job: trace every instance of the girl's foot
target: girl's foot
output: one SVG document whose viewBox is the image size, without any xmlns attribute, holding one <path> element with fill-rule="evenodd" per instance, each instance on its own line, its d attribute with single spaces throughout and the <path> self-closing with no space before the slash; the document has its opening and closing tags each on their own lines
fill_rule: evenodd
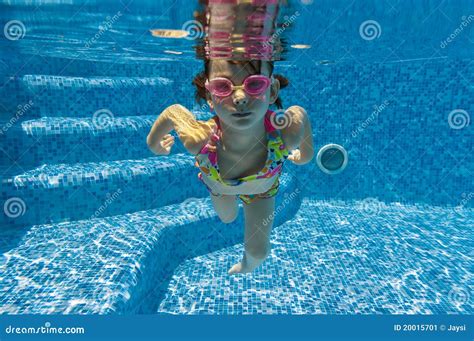
<svg viewBox="0 0 474 341">
<path fill-rule="evenodd" d="M 255 258 L 251 256 L 247 255 L 247 252 L 244 256 L 242 261 L 234 265 L 229 269 L 228 274 L 230 275 L 240 273 L 247 273 L 251 272 L 261 264 L 262 264 L 266 257 L 264 258 Z"/>
<path fill-rule="evenodd" d="M 229 275 L 240 273 L 244 273 L 251 272 L 251 269 L 249 272 L 247 268 L 242 265 L 242 262 L 239 262 L 231 267 L 228 272 Z"/>
</svg>

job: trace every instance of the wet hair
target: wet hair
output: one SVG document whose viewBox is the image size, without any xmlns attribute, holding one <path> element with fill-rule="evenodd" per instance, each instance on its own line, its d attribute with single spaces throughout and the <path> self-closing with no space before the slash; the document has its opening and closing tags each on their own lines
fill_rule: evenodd
<svg viewBox="0 0 474 341">
<path fill-rule="evenodd" d="M 192 82 L 192 83 L 196 88 L 195 98 L 198 103 L 202 101 L 207 99 L 207 91 L 205 87 L 205 83 L 209 75 L 210 61 L 205 59 L 204 64 L 204 71 L 203 71 L 196 75 Z M 248 69 L 253 73 L 260 73 L 262 66 L 262 61 L 258 60 L 254 60 L 250 61 L 227 61 L 233 64 L 240 65 L 244 68 Z M 281 75 L 276 74 L 272 76 L 280 81 L 280 89 L 285 88 L 289 83 L 288 79 Z M 274 66 L 272 61 L 265 61 L 269 68 L 269 74 L 272 75 Z M 280 109 L 283 108 L 282 101 L 280 97 L 278 97 L 274 104 Z"/>
</svg>

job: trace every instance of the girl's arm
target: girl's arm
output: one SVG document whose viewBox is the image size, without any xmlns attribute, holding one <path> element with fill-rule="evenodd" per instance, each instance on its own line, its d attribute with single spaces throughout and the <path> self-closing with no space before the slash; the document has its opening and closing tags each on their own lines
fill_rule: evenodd
<svg viewBox="0 0 474 341">
<path fill-rule="evenodd" d="M 285 115 L 288 119 L 289 125 L 282 130 L 283 139 L 288 150 L 293 150 L 292 154 L 289 157 L 290 160 L 299 165 L 303 165 L 311 161 L 314 155 L 314 150 L 312 132 L 310 120 L 304 108 L 297 106 L 292 106 L 286 110 Z M 299 150 L 295 149 L 299 148 Z"/>
<path fill-rule="evenodd" d="M 195 116 L 188 110 L 179 104 L 175 104 L 168 107 L 160 114 L 154 123 L 147 137 L 147 143 L 151 151 L 159 155 L 169 154 L 169 148 L 172 144 L 171 139 L 173 138 L 168 134 L 173 130 L 175 130 L 179 138 L 188 152 L 194 155 L 198 153 L 209 137 L 216 122 L 212 119 L 206 122 L 196 120 Z"/>
</svg>

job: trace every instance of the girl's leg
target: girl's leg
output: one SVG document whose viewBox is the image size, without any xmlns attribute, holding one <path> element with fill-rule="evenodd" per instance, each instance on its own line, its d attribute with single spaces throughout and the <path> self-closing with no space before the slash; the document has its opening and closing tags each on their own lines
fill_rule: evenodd
<svg viewBox="0 0 474 341">
<path fill-rule="evenodd" d="M 259 198 L 249 204 L 244 204 L 245 228 L 244 246 L 245 250 L 242 261 L 231 267 L 228 274 L 251 272 L 261 264 L 262 264 L 270 252 L 270 235 L 273 223 L 273 217 L 275 209 L 275 197 L 269 198 Z"/>
<path fill-rule="evenodd" d="M 238 214 L 238 206 L 237 199 L 235 195 L 228 195 L 216 196 L 211 193 L 211 198 L 214 208 L 222 222 L 226 223 L 230 223 L 234 221 Z"/>
</svg>

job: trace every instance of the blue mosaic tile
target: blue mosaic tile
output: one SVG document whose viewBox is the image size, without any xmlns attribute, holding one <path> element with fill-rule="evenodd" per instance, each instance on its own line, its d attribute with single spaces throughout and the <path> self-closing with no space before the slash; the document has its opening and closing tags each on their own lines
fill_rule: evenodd
<svg viewBox="0 0 474 341">
<path fill-rule="evenodd" d="M 252 274 L 228 277 L 227 271 L 239 258 L 243 245 L 239 244 L 184 261 L 175 269 L 163 295 L 153 298 L 159 303 L 155 312 L 162 314 L 403 314 L 472 314 L 474 308 L 468 297 L 474 286 L 474 278 L 471 271 L 472 237 L 474 210 L 469 209 L 464 217 L 447 208 L 424 206 L 408 206 L 394 203 L 386 204 L 375 199 L 368 201 L 322 201 L 315 198 L 305 197 L 295 217 L 272 230 L 272 255 Z"/>
<path fill-rule="evenodd" d="M 48 117 L 24 121 L 9 129 L 5 132 L 2 147 L 3 157 L 0 161 L 0 167 L 4 168 L 3 175 L 14 174 L 13 168 L 9 173 L 9 167 L 14 163 L 20 165 L 25 169 L 44 164 L 112 161 L 113 160 L 140 159 L 154 155 L 149 149 L 146 143 L 147 136 L 158 115 L 150 115 L 123 117 L 114 117 L 110 112 L 104 111 L 95 116 L 79 118 L 67 117 Z M 176 138 L 170 154 L 185 153 L 186 151 L 180 140 Z M 195 111 L 192 113 L 199 119 L 210 119 L 210 113 Z M 173 130 L 172 135 L 178 136 Z"/>
<path fill-rule="evenodd" d="M 101 110 L 108 110 L 113 117 L 136 115 L 151 114 L 166 103 L 166 94 L 170 88 L 175 86 L 173 81 L 167 78 L 161 77 L 146 78 L 142 77 L 73 77 L 42 75 L 25 75 L 19 80 L 21 89 L 33 100 L 32 109 L 27 113 L 33 117 L 54 117 L 58 116 L 75 117 L 91 116 Z M 21 96 L 18 100 L 14 96 L 9 98 L 10 103 L 21 102 Z M 148 99 L 138 101 L 137 98 Z"/>
<path fill-rule="evenodd" d="M 126 160 L 95 163 L 63 164 L 43 165 L 11 178 L 2 180 L 1 194 L 5 208 L 5 214 L 11 210 L 7 207 L 21 207 L 20 211 L 0 216 L 0 224 L 12 227 L 81 219 L 126 213 L 181 201 L 192 196 L 201 196 L 208 195 L 207 190 L 198 181 L 193 157 L 189 155 L 176 154 L 168 157 L 153 157 L 137 160 Z M 175 184 L 185 186 L 179 190 L 174 190 Z M 7 200 L 12 201 L 8 205 Z"/>
<path fill-rule="evenodd" d="M 159 278 L 163 281 L 168 281 L 167 276 L 176 265 L 186 258 L 213 251 L 236 243 L 243 239 L 242 217 L 232 224 L 223 224 L 218 219 L 209 197 L 204 199 L 192 197 L 181 203 L 129 214 L 48 225 L 35 225 L 22 235 L 10 237 L 11 247 L 4 246 L 2 260 L 0 264 L 0 313 L 62 314 L 96 314 L 142 312 L 147 308 L 150 313 L 149 297 L 163 287 L 156 287 L 154 282 Z M 275 225 L 281 224 L 296 213 L 300 203 L 300 196 L 291 196 L 291 200 L 284 201 L 297 185 L 294 178 L 286 175 L 282 177 L 281 189 L 276 204 L 281 206 L 276 215 Z"/>
</svg>

